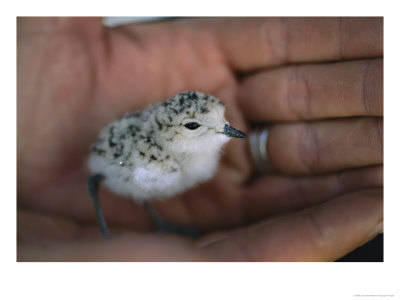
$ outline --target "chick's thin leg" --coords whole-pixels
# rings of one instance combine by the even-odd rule
[[[87,186],[88,192],[93,204],[100,229],[101,235],[105,238],[110,238],[111,236],[108,230],[101,207],[98,197],[98,190],[99,184],[105,177],[101,174],[95,174],[89,176],[87,180]],[[148,202],[144,202],[144,207],[156,223],[157,229],[162,233],[172,233],[180,235],[188,236],[194,238],[201,236],[195,229],[191,228],[185,228],[176,226],[168,223],[163,220],[150,205]]]
[[[170,233],[187,236],[193,238],[197,238],[201,235],[200,234],[197,230],[193,228],[189,228],[179,227],[168,223],[163,220],[151,206],[148,202],[144,202],[144,207],[146,210],[151,216],[155,222],[157,227],[158,231],[162,233]]]
[[[100,204],[98,197],[98,188],[99,184],[105,177],[101,174],[93,174],[95,175],[90,175],[87,180],[87,186],[88,192],[94,206],[95,211],[101,234],[104,238],[109,238],[110,234],[107,227]]]

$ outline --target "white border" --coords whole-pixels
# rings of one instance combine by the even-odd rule
[[[2,244],[1,249],[2,299],[195,299],[355,299],[354,294],[395,294],[389,299],[399,299],[400,293],[397,276],[399,267],[398,223],[399,201],[398,183],[399,179],[399,104],[398,80],[399,66],[398,25],[397,7],[382,2],[368,1],[269,1],[261,5],[262,1],[219,1],[153,1],[149,2],[95,1],[16,1],[13,8],[4,8],[7,12],[1,19],[2,40],[2,64],[1,77],[2,87],[5,91],[2,103],[6,106],[1,123],[3,131],[1,156],[4,163],[1,181],[5,190],[2,201]],[[343,15],[385,15],[385,263],[379,263],[211,263],[15,263],[15,164],[15,105],[16,93],[15,78],[15,15],[121,15],[121,13],[139,16],[220,15]]]

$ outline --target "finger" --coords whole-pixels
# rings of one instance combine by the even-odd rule
[[[267,175],[260,178],[248,186],[243,188],[240,198],[240,204],[247,223],[262,219],[272,215],[294,211],[318,204],[341,195],[363,189],[381,187],[383,186],[383,166],[374,166],[344,171],[332,174],[314,176],[298,177],[292,177],[280,175]]]
[[[335,171],[351,168],[381,164],[383,161],[383,122],[382,118],[377,118],[365,117],[363,118],[354,118],[339,120],[333,120],[308,123],[300,123],[280,124],[270,127],[269,136],[267,142],[267,148],[268,158],[274,169],[282,172],[294,174],[311,174]]]
[[[143,234],[129,232],[125,232],[110,239],[102,240],[100,238],[89,240],[84,240],[77,243],[59,243],[57,247],[31,246],[21,246],[17,248],[17,261],[97,261],[99,262],[112,261],[205,261],[210,260],[210,258],[193,246],[193,242],[189,239],[171,235]]]
[[[310,120],[323,118],[357,116],[383,116],[383,59],[371,59],[357,61],[328,64],[293,66],[261,72],[246,78],[240,86],[238,100],[243,112],[250,121],[274,121],[283,120],[287,121],[300,120]]]
[[[383,225],[382,189],[371,189],[347,194],[322,204],[302,211],[266,221],[262,223],[246,228],[205,237],[197,243],[211,256],[215,256],[216,260],[237,261],[334,261],[371,239],[382,231]]]
[[[383,52],[383,22],[381,18],[191,18],[168,22],[149,24],[135,24],[130,26],[114,28],[107,31],[107,39],[112,51],[108,51],[108,64],[97,69],[108,70],[108,76],[102,76],[101,87],[110,99],[127,99],[124,103],[129,102],[133,94],[140,99],[161,99],[182,89],[194,88],[212,92],[219,91],[232,83],[232,69],[241,72],[252,71],[288,63],[331,61],[355,58],[381,57]],[[158,88],[149,90],[147,86],[157,86]],[[142,83],[144,77],[147,84]]]
[[[27,210],[18,209],[17,214],[17,237],[18,245],[57,245],[62,242],[75,240],[78,235],[79,230],[81,229],[79,225],[75,220],[59,215]]]
[[[241,71],[247,71],[289,63],[342,60],[347,59],[374,57],[383,56],[383,18],[249,18],[233,18],[211,22],[207,20],[210,30],[215,30],[218,43],[227,57],[230,64],[234,69]]]
[[[24,32],[29,31],[32,33],[37,33],[42,31],[46,33],[54,33],[58,31],[58,30],[70,28],[71,29],[77,29],[85,31],[89,28],[98,28],[95,30],[99,30],[103,27],[102,22],[102,17],[17,17],[17,28],[19,32]],[[87,27],[82,30],[82,26]]]

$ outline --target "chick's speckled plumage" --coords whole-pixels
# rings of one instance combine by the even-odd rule
[[[223,103],[213,96],[198,92],[191,91],[180,93],[162,103],[155,104],[140,112],[128,114],[114,121],[101,131],[99,138],[92,147],[89,162],[89,167],[92,172],[104,175],[106,185],[116,193],[131,196],[138,202],[172,196],[212,177],[216,171],[222,147],[229,139],[228,135],[223,134],[226,121],[224,117],[225,108]],[[190,123],[196,123],[201,125],[193,131],[184,126]]]

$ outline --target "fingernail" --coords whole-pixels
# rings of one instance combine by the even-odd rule
[[[383,221],[380,221],[371,231],[368,235],[368,237],[374,236],[379,234],[382,233],[383,233]]]

